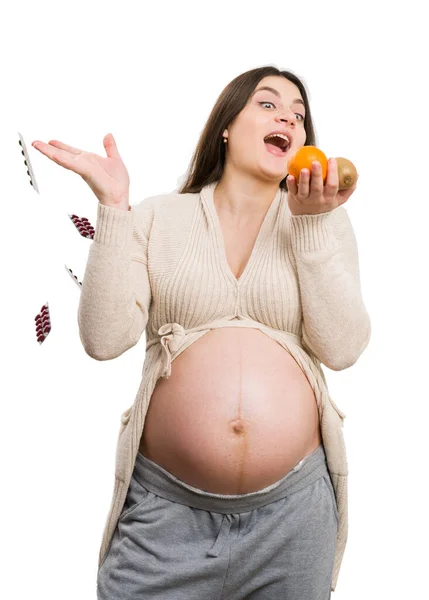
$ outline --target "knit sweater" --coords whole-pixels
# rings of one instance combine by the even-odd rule
[[[86,353],[97,360],[111,360],[136,345],[145,329],[146,348],[140,384],[133,403],[121,416],[117,444],[113,495],[99,552],[99,567],[103,563],[126,498],[151,396],[159,377],[169,378],[175,358],[211,329],[223,327],[257,328],[281,345],[295,360],[306,376],[314,392],[320,417],[321,434],[338,507],[339,524],[331,590],[335,590],[347,539],[348,527],[348,468],[343,432],[344,414],[331,399],[321,364],[333,370],[346,369],[355,363],[370,341],[371,325],[361,294],[357,244],[348,214],[344,206],[318,215],[292,215],[289,209],[286,190],[279,188],[266,214],[244,272],[237,280],[228,265],[222,232],[213,197],[217,182],[204,186],[199,193],[175,193],[148,197],[127,211],[99,204],[94,237],[89,250],[78,311],[79,335]]]

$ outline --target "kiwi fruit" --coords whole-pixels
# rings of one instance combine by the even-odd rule
[[[355,167],[352,162],[345,158],[341,157],[336,158],[338,172],[339,182],[339,190],[343,190],[347,189],[351,187],[356,183],[358,175]]]

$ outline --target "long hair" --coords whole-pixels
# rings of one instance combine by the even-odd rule
[[[260,81],[267,76],[283,76],[298,87],[305,105],[305,113],[304,128],[306,132],[306,140],[305,145],[316,145],[316,140],[307,93],[303,82],[295,75],[288,71],[283,71],[273,66],[266,66],[250,70],[238,76],[229,83],[221,93],[209,116],[192,157],[185,181],[177,193],[197,193],[205,186],[220,180],[224,169],[226,152],[222,134],[246,105],[250,96]],[[286,176],[280,183],[280,188],[287,189]]]

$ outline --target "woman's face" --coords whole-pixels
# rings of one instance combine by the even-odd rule
[[[278,180],[279,183],[287,174],[287,162],[297,150],[305,144],[306,134],[304,127],[305,107],[301,95],[297,86],[282,76],[269,76],[264,78],[259,82],[244,108],[237,116],[229,128],[224,130],[223,136],[227,138],[227,157],[230,167],[244,171],[254,176]],[[273,131],[283,131],[289,138],[291,142],[286,152],[278,155],[269,151],[270,146],[265,145],[264,138]],[[256,91],[267,85],[277,91],[278,95],[268,90]]]

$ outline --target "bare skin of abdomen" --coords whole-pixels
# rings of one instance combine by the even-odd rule
[[[262,489],[281,479],[303,458],[312,452],[322,443],[317,405],[314,393],[305,375],[291,355],[276,342],[257,329],[247,328],[222,328],[209,331],[185,350],[173,361],[171,375],[168,379],[159,378],[150,401],[139,449],[142,454],[188,484],[208,492],[223,494],[244,494]]]

